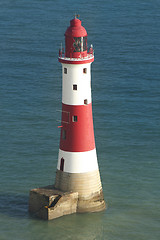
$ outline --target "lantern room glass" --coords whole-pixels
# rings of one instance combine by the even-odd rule
[[[73,48],[74,46],[74,52],[83,52],[87,50],[87,36],[83,37],[74,37]]]

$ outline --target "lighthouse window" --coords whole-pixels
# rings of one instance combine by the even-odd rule
[[[64,68],[64,74],[67,74],[67,68]]]
[[[88,104],[88,100],[86,99],[84,99],[84,104],[87,105]]]
[[[72,119],[73,122],[77,122],[77,116],[73,116]]]
[[[83,73],[87,74],[85,73],[87,73],[87,68],[83,68]]]
[[[65,141],[66,137],[66,130],[63,129],[62,132],[62,139],[64,139]]]
[[[77,85],[75,83],[73,86],[73,90],[77,90]]]

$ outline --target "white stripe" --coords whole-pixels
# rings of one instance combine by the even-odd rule
[[[60,170],[61,157],[62,158],[64,159],[64,172],[73,173],[81,173],[90,172],[96,170],[98,170],[98,165],[97,158],[96,149],[90,151],[82,152],[67,152],[59,149],[59,152],[57,169]]]
[[[91,63],[83,64],[64,64],[62,63],[62,88],[62,103],[70,105],[84,105],[84,100],[87,99],[87,103],[91,103],[91,67],[90,69]],[[73,90],[73,85],[77,85],[77,90]],[[83,73],[83,69],[86,68],[87,68],[87,73]],[[67,74],[64,73],[64,68],[67,68]]]

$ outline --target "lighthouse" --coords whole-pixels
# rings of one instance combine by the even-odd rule
[[[81,24],[81,21],[76,17],[70,21],[70,25],[65,32],[65,54],[60,49],[59,54],[59,61],[62,65],[62,105],[61,126],[60,143],[58,160],[55,184],[55,188],[59,189],[66,192],[78,192],[78,199],[77,212],[102,211],[105,207],[105,203],[103,197],[102,187],[100,177],[95,144],[92,110],[91,83],[91,64],[94,60],[93,48],[91,46],[88,51],[87,42],[87,32]]]
[[[95,143],[92,110],[91,81],[91,64],[94,60],[93,46],[88,49],[87,42],[87,32],[81,24],[81,20],[76,17],[70,21],[70,25],[65,32],[65,51],[62,49],[59,50],[59,57],[58,59],[62,66],[62,103],[60,132],[60,139],[58,159],[56,174],[54,185],[33,189],[30,191],[29,206],[29,211],[38,217],[49,220],[55,218],[65,215],[77,212],[96,212],[104,210],[106,207],[104,199],[98,164]]]

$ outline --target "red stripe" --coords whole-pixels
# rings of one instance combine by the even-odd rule
[[[94,132],[93,126],[92,109],[92,105],[91,103],[87,105],[81,105],[79,106],[62,104],[62,125],[61,132],[60,145],[60,149],[64,151],[77,152],[89,151],[94,149],[95,147]],[[77,121],[73,123],[73,116],[77,116]],[[66,135],[66,139],[64,139],[65,137]],[[65,131],[67,132],[62,132]]]

